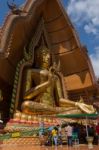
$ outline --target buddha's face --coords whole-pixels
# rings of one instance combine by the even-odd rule
[[[43,55],[42,60],[42,67],[46,69],[48,69],[50,64],[50,54],[46,53],[48,54]]]
[[[44,69],[48,69],[50,65],[50,57],[51,59],[49,49],[45,47],[44,47],[40,49],[39,49],[37,53],[37,63],[39,68]]]

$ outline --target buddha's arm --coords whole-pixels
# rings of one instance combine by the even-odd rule
[[[31,84],[33,84],[33,81],[37,81],[37,82],[42,79],[42,76],[44,78],[42,74],[43,72],[43,74],[47,72],[42,71],[44,70],[36,69],[28,69],[27,73],[26,74],[26,83],[24,89],[25,89],[24,96],[23,98],[26,99],[30,100],[34,98],[36,96],[37,96],[42,92],[43,93],[49,85],[50,84],[50,80],[46,80],[46,78],[42,80],[44,81],[40,81],[41,83],[40,84],[35,86],[35,87]]]
[[[39,69],[33,69],[29,68],[31,69],[27,69],[26,73],[25,77],[26,76],[25,78],[25,82],[24,87],[25,85],[24,89],[24,93],[31,89],[33,85],[33,79],[35,81],[36,80],[35,77],[37,76],[38,78],[38,74],[39,75],[41,70]]]
[[[79,102],[78,101],[75,105],[79,107],[83,112],[89,114],[97,112],[96,111],[96,109],[93,109],[95,108],[91,105],[89,105]]]
[[[61,107],[74,106],[75,106],[75,102],[72,101],[67,99],[61,98],[60,97],[59,104],[60,108]]]
[[[34,88],[32,88],[25,93],[24,98],[25,99],[31,100],[32,99],[36,96],[38,96],[40,93],[44,93],[45,92],[47,87],[49,87],[50,83],[51,82],[47,81],[46,82],[39,85]]]
[[[85,113],[91,114],[89,113],[95,113],[96,111],[92,105],[88,105],[84,103],[80,102],[73,102],[73,101],[61,98],[60,101],[60,107],[65,107],[72,106],[77,107],[82,111]]]

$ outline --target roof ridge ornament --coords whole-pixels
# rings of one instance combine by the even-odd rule
[[[12,13],[16,15],[19,15],[24,11],[16,5],[14,1],[14,0],[11,1],[13,2],[9,2],[9,0],[7,0],[7,4]]]

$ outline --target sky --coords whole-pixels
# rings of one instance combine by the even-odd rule
[[[69,16],[71,20],[71,21],[75,28],[78,33],[81,43],[87,47],[89,56],[91,59],[92,64],[95,72],[96,77],[99,77],[99,41],[99,10],[99,0],[61,0],[63,3],[63,5]],[[6,16],[9,10],[8,5],[7,7],[7,0],[1,0],[0,1],[0,25],[2,25],[4,21],[5,16]],[[14,0],[18,6],[22,4],[27,0]],[[14,1],[12,0],[8,0],[10,2]]]

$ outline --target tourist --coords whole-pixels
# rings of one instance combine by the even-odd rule
[[[52,142],[53,140],[56,147],[58,144],[58,130],[55,126],[52,131]]]
[[[68,146],[72,146],[72,135],[73,129],[71,125],[69,123],[65,128],[65,130],[67,137]]]
[[[76,144],[79,144],[79,127],[77,123],[74,123],[73,126],[73,135],[72,133],[73,137],[72,135],[72,140],[75,141]]]
[[[43,142],[45,142],[44,137],[44,122],[42,120],[39,124],[39,134],[40,144],[42,147],[45,143]]]
[[[94,137],[95,133],[94,131],[94,127],[91,125],[89,125],[87,126],[88,130],[88,135]]]
[[[57,125],[58,129],[58,137],[59,145],[63,146],[62,145],[62,129],[61,125]]]

